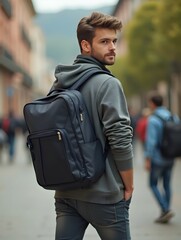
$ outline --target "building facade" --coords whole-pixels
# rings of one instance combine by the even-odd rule
[[[0,3],[0,117],[9,114],[9,112],[13,112],[18,117],[23,117],[23,108],[25,104],[36,97],[41,96],[45,93],[50,85],[50,78],[48,74],[47,58],[45,52],[45,43],[44,36],[41,30],[34,22],[34,18],[36,14],[33,4],[31,0],[1,0]]]
[[[31,89],[33,82],[32,78],[31,61],[31,41],[29,36],[32,26],[32,20],[35,15],[35,10],[33,6],[32,1],[16,0],[2,0],[0,3],[0,87],[1,91],[0,100],[0,115],[8,114],[11,110],[17,115],[22,115],[22,106],[25,101],[30,97],[31,93]]]

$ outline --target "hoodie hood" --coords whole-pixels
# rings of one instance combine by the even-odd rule
[[[65,89],[71,87],[81,76],[85,74],[86,71],[88,71],[93,68],[100,70],[104,70],[108,72],[110,72],[104,65],[94,58],[89,56],[79,55],[78,55],[76,59],[72,65],[58,65],[55,70],[55,78],[56,78],[55,82],[54,82],[51,90],[56,90],[57,88],[61,88]]]

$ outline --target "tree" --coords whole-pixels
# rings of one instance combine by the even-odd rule
[[[157,33],[158,23],[157,19],[158,17],[158,12],[162,1],[157,1],[151,0],[153,1],[148,1],[143,4],[136,13],[130,23],[127,27],[127,32],[126,37],[127,37],[129,53],[128,54],[129,62],[133,70],[134,76],[139,84],[142,86],[142,90],[144,91],[154,87],[160,79],[165,79],[167,75],[165,71],[166,62],[163,56],[158,55],[156,46],[157,46],[155,37]]]
[[[160,69],[163,62],[155,52],[154,38],[156,31],[156,22],[155,20],[160,2],[158,1],[148,1],[143,4],[138,10],[135,14],[132,19],[126,27],[125,37],[127,42],[128,47],[128,51],[127,56],[124,57],[124,62],[122,70],[120,75],[123,79],[125,86],[126,91],[130,94],[138,93],[140,94],[146,90],[156,85],[157,81],[161,74]]]
[[[159,80],[171,82],[171,76],[176,73],[179,78],[181,75],[181,47],[180,43],[181,35],[181,1],[179,0],[174,1],[174,5],[172,0],[150,0],[144,2],[136,12],[131,20],[125,28],[126,31],[124,36],[126,39],[128,47],[128,52],[126,56],[120,58],[116,65],[111,69],[117,73],[126,90],[129,94],[140,94],[156,87]]]
[[[181,37],[181,0],[175,0],[173,5],[173,1],[169,0],[164,0],[166,1],[162,1],[162,5],[160,7],[159,12],[159,16],[161,16],[157,19],[158,27],[156,36],[157,40],[157,51],[160,56],[168,63],[165,69],[167,69],[168,76],[167,81],[168,79],[168,98],[169,108],[172,109],[173,105],[171,100],[172,100],[171,92],[174,91],[176,99],[179,103],[181,100],[181,47],[180,43]],[[180,108],[178,108],[178,114],[181,114]],[[177,85],[175,87],[174,85],[177,81]]]
[[[127,96],[130,96],[136,93],[141,93],[141,89],[142,89],[140,84],[136,79],[134,76],[134,73],[130,63],[128,62],[129,60],[127,56],[122,56],[124,57],[118,57],[114,65],[110,67],[109,68],[120,81],[123,86],[125,92]]]
[[[181,1],[179,0],[175,0],[173,5],[173,0],[166,0],[162,2],[164,3],[160,6],[159,14],[160,16],[157,20],[158,24],[157,35],[157,50],[160,55],[167,60],[167,62],[170,66],[172,72],[177,73],[181,73],[181,46],[180,42],[181,38]]]

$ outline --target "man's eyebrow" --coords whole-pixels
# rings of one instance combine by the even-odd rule
[[[112,39],[107,37],[103,37],[105,38],[101,38],[100,41],[106,40],[117,41],[117,38]]]

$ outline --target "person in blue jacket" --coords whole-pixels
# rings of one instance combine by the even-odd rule
[[[145,169],[149,171],[149,181],[150,187],[161,211],[161,215],[154,221],[157,223],[168,223],[174,215],[170,208],[172,197],[171,179],[172,177],[174,163],[174,159],[165,159],[162,155],[159,147],[159,143],[162,137],[163,123],[156,115],[158,115],[166,120],[171,117],[171,113],[163,104],[163,99],[161,95],[154,93],[149,99],[149,106],[152,111],[152,113],[148,119],[147,131],[146,135],[145,164]]]

